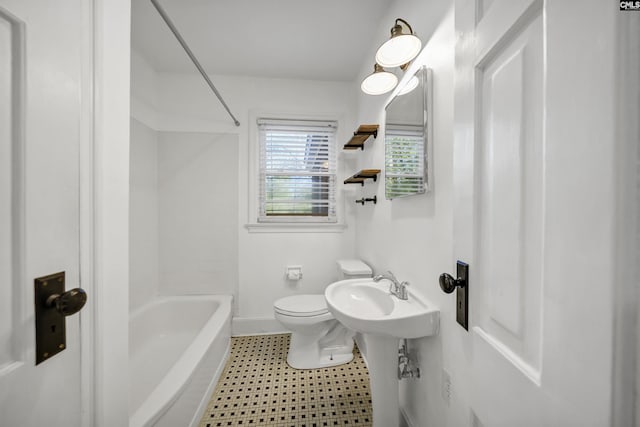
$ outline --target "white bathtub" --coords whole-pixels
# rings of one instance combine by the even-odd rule
[[[129,402],[130,408],[130,427],[154,426],[183,427],[197,425],[228,356],[231,330],[231,296],[189,296],[185,297],[161,297],[131,312],[129,332],[130,378]]]

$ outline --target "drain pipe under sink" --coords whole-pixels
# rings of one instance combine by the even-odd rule
[[[410,353],[408,346],[408,341],[405,337],[405,339],[401,340],[401,345],[398,351],[398,368],[397,375],[399,380],[407,378],[420,378],[420,370],[416,360],[414,354]]]

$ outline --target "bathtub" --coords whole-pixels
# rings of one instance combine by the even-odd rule
[[[130,385],[129,390],[129,427],[158,426],[197,426],[229,354],[232,296],[187,296],[183,297],[160,297],[131,312],[129,332]]]

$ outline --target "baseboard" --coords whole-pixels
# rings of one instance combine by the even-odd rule
[[[286,333],[290,332],[281,325],[278,321],[273,318],[264,318],[234,317],[232,320],[232,336],[262,335],[267,334],[271,334]]]

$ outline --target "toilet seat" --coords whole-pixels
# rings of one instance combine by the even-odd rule
[[[296,295],[282,298],[274,302],[274,310],[278,313],[286,316],[297,317],[314,317],[329,313],[324,295]]]

